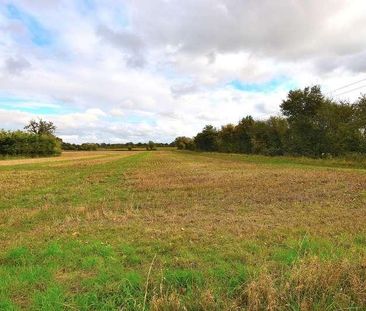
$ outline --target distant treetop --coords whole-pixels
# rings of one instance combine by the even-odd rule
[[[33,119],[28,122],[30,123],[23,128],[30,133],[31,133],[39,135],[50,135],[54,136],[56,130],[56,126],[52,122],[43,120],[44,119],[40,119],[37,121]]]

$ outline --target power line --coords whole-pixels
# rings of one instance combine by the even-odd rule
[[[333,90],[328,93],[332,93],[345,88],[359,83],[365,81],[366,81],[366,78],[363,79],[349,84],[348,84]]]
[[[334,96],[338,96],[342,95],[355,91],[359,89],[364,88],[366,87],[366,85],[364,85],[350,90],[348,90],[339,94],[335,94]]]

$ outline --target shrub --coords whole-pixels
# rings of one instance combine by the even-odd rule
[[[3,156],[31,156],[29,157],[44,156],[59,155],[61,152],[61,145],[59,140],[55,136],[49,135],[39,135],[25,132],[21,131],[8,131],[0,130],[0,155]]]

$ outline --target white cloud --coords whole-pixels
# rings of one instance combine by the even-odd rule
[[[110,114],[113,116],[120,117],[120,116],[124,116],[125,114],[124,110],[121,108],[113,108],[110,110]]]
[[[361,0],[292,1],[288,0],[273,1],[199,0],[166,0],[102,1],[89,6],[83,1],[44,1],[14,0],[9,3],[32,18],[52,36],[51,43],[42,46],[32,43],[32,35],[26,24],[18,19],[9,18],[7,4],[0,4],[0,101],[0,126],[7,128],[22,128],[25,122],[38,114],[55,122],[59,129],[59,135],[73,142],[92,141],[171,140],[178,135],[193,135],[208,122],[217,126],[238,120],[248,114],[261,118],[278,113],[278,107],[290,86],[296,85],[301,87],[319,82],[328,91],[365,77],[366,63],[366,3]],[[234,79],[248,85],[257,85],[257,90],[241,91],[228,85]],[[20,98],[24,100],[10,111],[2,104],[6,98]],[[52,108],[56,113],[41,113],[41,108]],[[284,81],[274,87],[270,86],[272,81]],[[356,97],[359,90],[345,96]]]

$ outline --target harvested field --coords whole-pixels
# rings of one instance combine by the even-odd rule
[[[267,157],[170,151],[138,152],[67,152],[59,158],[6,160],[0,163],[0,309],[9,310],[250,310],[366,310],[366,171],[362,164],[337,160],[314,160],[302,158],[271,158]]]

